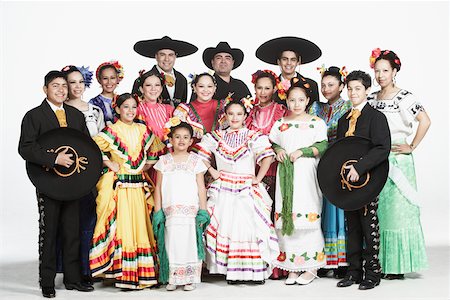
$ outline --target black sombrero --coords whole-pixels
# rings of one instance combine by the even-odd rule
[[[178,40],[174,40],[167,36],[162,37],[164,38],[159,39],[155,39],[138,41],[134,46],[134,50],[139,54],[146,57],[155,58],[156,53],[160,50],[164,49],[168,49],[172,50],[176,53],[177,57],[181,57],[190,55],[196,52],[199,49],[194,45],[187,42]]]
[[[388,176],[389,167],[388,160],[386,160],[365,174],[361,176],[359,182],[350,182],[346,181],[347,171],[344,171],[344,166],[354,164],[370,150],[372,146],[370,140],[362,137],[353,136],[343,138],[337,141],[329,147],[320,160],[317,171],[318,173],[318,182],[323,194],[330,202],[338,207],[348,211],[360,209],[375,199],[381,191],[384,186]]]
[[[265,62],[270,64],[277,65],[277,60],[283,51],[293,51],[297,53],[301,56],[301,64],[305,64],[314,61],[320,57],[322,53],[320,48],[314,43],[308,40],[302,38],[296,37],[278,37],[270,40],[262,44],[256,51],[256,57]]]
[[[205,49],[203,53],[203,61],[206,66],[211,69],[213,69],[212,64],[211,62],[215,55],[222,52],[231,54],[233,58],[234,62],[233,69],[235,69],[241,65],[243,61],[244,57],[244,55],[243,51],[237,48],[231,48],[227,42],[219,42],[219,44],[215,47],[210,47]]]
[[[70,168],[57,165],[52,169],[48,169],[35,163],[27,162],[27,172],[30,179],[38,191],[56,200],[66,201],[75,200],[89,194],[95,186],[102,172],[102,155],[96,143],[90,137],[78,130],[72,128],[62,127],[47,131],[39,137],[37,141],[42,148],[50,152],[54,152],[58,153],[67,149],[67,153],[73,154],[72,159],[75,161]]]

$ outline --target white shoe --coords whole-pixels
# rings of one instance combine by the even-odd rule
[[[172,284],[167,284],[166,286],[166,290],[169,291],[173,291],[177,289],[177,286]]]
[[[185,284],[183,290],[186,291],[191,291],[195,290],[196,286],[193,284],[187,284],[186,286]]]
[[[309,284],[316,278],[318,278],[317,273],[317,271],[307,271],[303,273],[296,279],[296,283],[300,284],[301,285],[305,285]]]
[[[294,285],[296,282],[297,277],[298,279],[298,274],[293,272],[292,272],[290,273],[289,273],[288,277],[285,282],[286,285]]]

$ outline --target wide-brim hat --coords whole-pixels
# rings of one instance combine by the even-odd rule
[[[233,58],[234,62],[233,69],[235,69],[241,65],[243,61],[244,57],[244,55],[243,51],[237,48],[231,48],[227,42],[219,42],[217,46],[215,47],[209,47],[204,50],[203,55],[203,61],[206,66],[211,69],[213,69],[211,61],[217,53],[222,53],[222,52],[231,54]]]
[[[321,56],[322,52],[320,48],[314,43],[308,40],[302,38],[296,37],[278,37],[270,40],[262,44],[256,51],[256,57],[265,62],[270,64],[277,65],[277,60],[280,56],[283,51],[293,51],[300,55],[301,59],[301,64],[309,63],[316,60]]]
[[[68,168],[57,165],[52,169],[48,169],[35,163],[27,162],[27,172],[31,181],[38,191],[53,199],[63,201],[69,201],[79,199],[91,192],[97,183],[102,171],[102,154],[96,143],[87,135],[78,130],[72,128],[62,127],[47,131],[39,137],[37,141],[40,146],[47,151],[59,153],[67,149],[66,153],[74,155],[70,158],[75,162]]]
[[[146,57],[154,58],[157,52],[163,49],[169,49],[175,52],[177,57],[181,57],[190,55],[196,52],[199,49],[194,45],[187,42],[178,40],[174,40],[167,36],[163,36],[165,37],[158,39],[142,40],[137,42],[134,46],[134,50],[139,54]]]
[[[337,141],[329,147],[320,160],[317,172],[319,185],[323,194],[331,203],[340,208],[348,211],[360,209],[375,199],[381,191],[384,186],[388,176],[389,166],[387,159],[377,166],[366,173],[361,175],[358,182],[347,182],[346,178],[348,171],[343,172],[343,167],[355,163],[369,151],[372,147],[371,140],[362,137],[352,136],[343,138]]]

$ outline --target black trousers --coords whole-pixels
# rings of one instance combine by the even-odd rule
[[[378,259],[379,249],[379,240],[380,242],[378,219],[377,215],[378,199],[375,200],[359,210],[353,211],[345,211],[345,215],[347,222],[348,231],[347,252],[347,259],[349,263],[347,274],[362,279],[362,278],[369,279],[378,282],[381,278],[381,267]]]
[[[39,281],[41,287],[54,287],[54,281],[56,274],[56,243],[58,230],[61,237],[63,255],[64,283],[75,283],[81,281],[79,251],[80,247],[79,232],[79,200],[69,201],[60,201],[52,199],[37,191],[37,195],[39,214]]]

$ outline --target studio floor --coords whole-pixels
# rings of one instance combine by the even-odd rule
[[[357,284],[347,288],[336,288],[337,279],[321,278],[306,286],[286,286],[283,280],[266,280],[265,284],[260,286],[250,285],[229,286],[221,276],[205,276],[204,280],[194,291],[186,292],[181,289],[171,292],[166,291],[164,287],[159,288],[125,292],[111,286],[106,286],[101,283],[95,283],[95,292],[87,293],[65,290],[62,280],[62,275],[58,275],[56,279],[56,298],[61,300],[66,299],[90,299],[94,300],[107,299],[206,299],[293,299],[305,300],[310,299],[361,299],[368,300],[375,299],[379,300],[396,299],[450,299],[450,286],[449,269],[450,247],[431,247],[427,249],[430,265],[429,269],[420,273],[408,274],[404,280],[391,281],[383,280],[379,286],[372,290],[364,291],[357,290]],[[38,286],[38,260],[32,261],[0,262],[0,299],[44,299]]]

